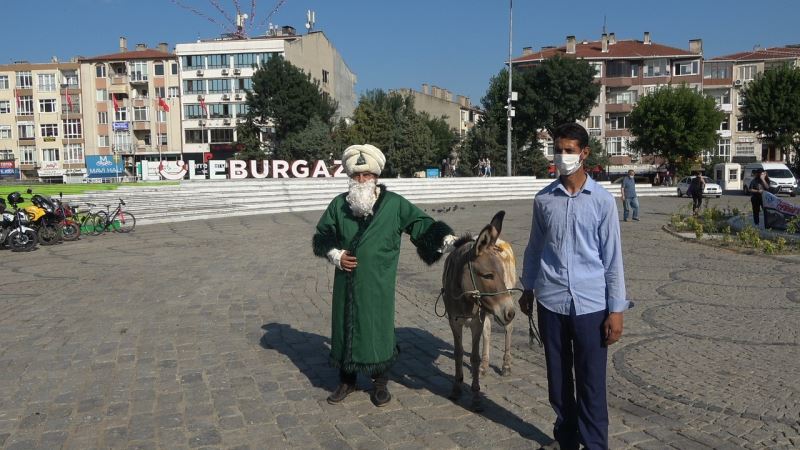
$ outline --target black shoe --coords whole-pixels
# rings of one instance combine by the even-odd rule
[[[392,397],[388,389],[387,385],[383,384],[376,384],[374,389],[370,396],[371,400],[375,406],[380,407],[384,406],[390,402]]]
[[[633,218],[633,221],[638,221],[641,219],[637,218]]]
[[[327,397],[327,402],[334,405],[339,404],[351,393],[357,390],[354,384],[341,383],[337,388],[331,395]]]

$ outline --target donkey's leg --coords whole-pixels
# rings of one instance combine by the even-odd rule
[[[484,375],[489,366],[490,355],[491,337],[491,331],[492,325],[490,320],[483,320],[482,337],[481,336],[482,343],[482,348],[480,370],[481,375]]]
[[[472,402],[471,407],[473,411],[479,412],[483,410],[482,400],[480,390],[480,354],[479,352],[484,320],[479,320],[478,318],[474,318],[470,326],[472,335],[472,350],[470,358],[472,381],[471,389],[472,393]]]
[[[449,322],[453,336],[455,371],[455,375],[451,392],[449,396],[450,399],[455,400],[459,398],[461,394],[461,385],[463,382],[463,356],[464,352],[462,339],[463,335],[463,324],[458,320],[450,318]]]
[[[505,327],[505,334],[504,349],[503,364],[502,369],[501,376],[507,376],[511,374],[511,337],[513,333],[513,322],[509,322]]]

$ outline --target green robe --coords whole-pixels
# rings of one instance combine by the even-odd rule
[[[333,290],[331,348],[330,358],[332,365],[345,371],[378,374],[388,369],[397,357],[394,326],[396,277],[402,232],[408,233],[420,256],[428,265],[436,262],[441,255],[438,250],[442,245],[444,237],[453,232],[444,222],[437,222],[400,195],[387,191],[381,184],[379,197],[373,209],[374,214],[363,218],[354,217],[346,200],[346,192],[334,198],[318,222],[313,240],[314,255],[325,257],[332,248],[347,250],[358,258],[358,266],[352,273],[336,269]]]

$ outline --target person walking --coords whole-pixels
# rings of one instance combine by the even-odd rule
[[[763,193],[769,191],[770,184],[768,174],[762,169],[757,169],[753,172],[755,176],[748,186],[748,191],[751,197],[751,203],[753,215],[753,221],[757,228],[760,224],[760,213],[763,206]]]
[[[346,173],[350,178],[348,192],[336,196],[319,219],[313,239],[313,251],[316,256],[325,257],[336,267],[333,285],[332,322],[330,363],[339,369],[340,384],[327,399],[328,403],[338,404],[356,389],[357,372],[372,376],[375,385],[370,397],[375,406],[384,406],[392,399],[388,389],[388,372],[398,355],[395,339],[394,317],[395,305],[395,285],[403,231],[409,235],[421,259],[429,265],[437,261],[445,251],[449,251],[456,240],[451,228],[443,222],[436,221],[403,197],[387,190],[385,186],[377,183],[386,160],[382,152],[375,146],[367,144],[348,146],[341,159]]]
[[[588,132],[580,125],[573,122],[556,127],[553,134],[556,164],[560,177],[537,194],[533,203],[533,216],[529,241],[525,253],[521,281],[525,289],[519,302],[522,313],[532,315],[534,299],[545,353],[549,399],[556,416],[553,432],[556,441],[546,448],[577,449],[581,446],[590,449],[608,449],[608,413],[606,391],[606,372],[608,347],[619,340],[623,331],[623,312],[630,306],[626,298],[618,212],[613,196],[588,176],[582,166],[590,151]]]
[[[639,201],[636,193],[635,180],[635,173],[633,170],[629,170],[627,175],[623,180],[621,184],[621,195],[623,203],[624,212],[623,213],[623,220],[627,223],[629,215],[629,211],[632,210],[632,221],[639,221]]]
[[[485,166],[484,170],[485,176],[490,177],[492,176],[492,171],[491,162],[490,160],[487,156],[485,159]]]
[[[697,171],[695,177],[691,180],[689,188],[693,200],[693,204],[692,209],[694,215],[698,214],[702,206],[702,201],[705,188],[705,181],[700,171]]]

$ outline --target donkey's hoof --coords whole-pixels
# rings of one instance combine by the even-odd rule
[[[509,367],[503,367],[501,372],[501,376],[507,376],[511,375],[511,368]]]
[[[484,376],[486,374],[487,368],[488,366],[481,365],[480,367],[479,365],[479,374],[480,376]]]

